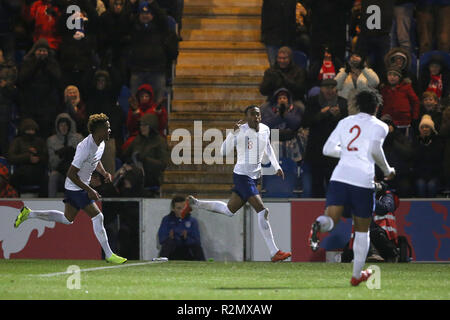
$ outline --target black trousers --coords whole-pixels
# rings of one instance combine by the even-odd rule
[[[162,257],[166,257],[170,260],[185,260],[202,261],[206,260],[204,255],[203,250],[200,244],[186,245],[180,245],[173,239],[167,239],[162,245],[159,256]]]

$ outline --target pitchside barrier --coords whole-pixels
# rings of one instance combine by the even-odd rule
[[[53,209],[63,211],[64,205],[61,199],[30,199],[0,199],[0,258],[11,259],[21,258],[58,259],[102,259],[101,249],[93,232],[92,223],[85,213],[80,212],[72,226],[53,222],[31,219],[15,229],[13,224],[20,208],[24,205],[36,210]],[[157,234],[162,218],[170,212],[170,199],[125,199],[103,199],[99,204],[105,216],[105,223],[113,250],[131,259],[150,260],[158,256],[160,248],[157,238]],[[311,224],[317,216],[323,213],[325,204],[323,199],[265,199],[266,205],[270,212],[270,223],[277,246],[284,251],[292,251],[292,262],[325,261],[328,252],[340,251],[350,238],[351,219],[343,219],[333,232],[323,235],[320,249],[314,253],[308,248],[307,239]],[[198,219],[202,245],[206,258],[218,261],[270,261],[270,255],[263,239],[260,234],[256,214],[247,204],[232,218],[199,210],[192,211],[192,216]],[[450,199],[411,199],[401,201],[400,208],[396,211],[398,234],[406,237],[413,248],[413,260],[441,262],[450,261]]]

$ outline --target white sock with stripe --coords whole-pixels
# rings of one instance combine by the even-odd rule
[[[93,224],[93,229],[96,236],[105,254],[106,259],[107,258],[111,257],[112,253],[112,251],[110,248],[106,231],[104,227],[104,217],[102,213],[101,212],[91,219]]]
[[[72,224],[65,216],[63,212],[55,210],[33,210],[29,212],[28,218],[35,218],[47,221],[52,221],[65,224],[68,225]]]
[[[370,237],[369,232],[355,232],[355,236],[353,246],[354,257],[353,268],[353,277],[357,279],[361,278],[361,272],[365,264],[370,244]]]
[[[269,221],[265,219],[265,214],[267,209],[265,209],[260,212],[257,213],[258,219],[258,224],[260,232],[264,239],[272,257],[276,254],[279,250],[274,241],[274,240],[271,228]]]

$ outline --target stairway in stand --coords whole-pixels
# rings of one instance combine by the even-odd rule
[[[193,155],[195,151],[200,152],[213,141],[198,142],[194,150],[194,139],[202,141],[202,135],[210,128],[218,128],[225,139],[225,129],[232,129],[235,122],[242,118],[245,107],[251,104],[261,104],[265,99],[259,92],[259,86],[265,69],[269,67],[264,47],[260,40],[260,21],[262,0],[185,0],[182,35],[183,40],[180,44],[180,52],[177,63],[172,108],[169,120],[169,144],[171,149],[180,142],[171,140],[176,129],[187,129],[191,135],[191,164],[175,164],[171,162],[164,175],[164,183],[162,187],[162,197],[170,197],[176,194],[186,195],[192,194],[202,198],[229,198],[232,185],[232,165],[215,164],[209,165],[204,162],[193,164]],[[202,131],[194,133],[194,121],[201,121]]]

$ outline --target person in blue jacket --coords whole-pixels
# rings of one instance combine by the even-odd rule
[[[159,255],[161,257],[166,257],[170,260],[191,260],[204,261],[205,259],[202,247],[201,246],[200,233],[197,219],[188,214],[182,220],[181,213],[185,203],[185,197],[175,196],[171,202],[171,212],[163,218],[158,231],[158,237],[161,248]]]

